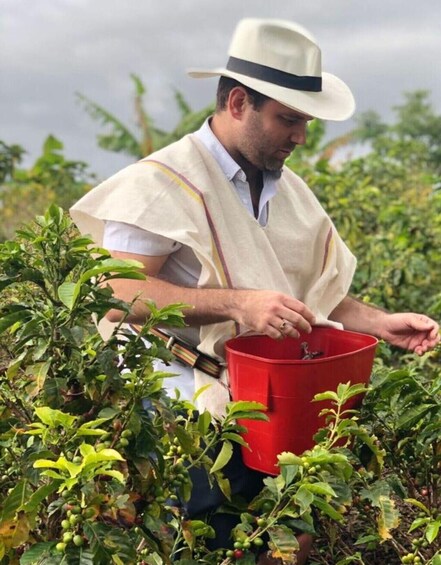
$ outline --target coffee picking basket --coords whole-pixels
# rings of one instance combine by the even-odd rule
[[[298,454],[314,446],[313,436],[326,423],[319,414],[326,404],[322,402],[312,403],[313,398],[316,394],[329,390],[336,390],[339,383],[368,383],[370,377],[378,341],[375,337],[365,334],[336,329],[331,327],[314,327],[310,334],[302,334],[298,340],[288,337],[279,341],[260,335],[252,335],[237,337],[226,342],[226,354],[232,399],[236,401],[256,401],[266,405],[269,421],[242,420],[238,422],[247,428],[244,438],[250,446],[242,448],[244,462],[248,467],[272,475],[278,474],[277,455],[283,451],[289,451]],[[344,409],[356,408],[362,398],[358,396],[349,400]]]

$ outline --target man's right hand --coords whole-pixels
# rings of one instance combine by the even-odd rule
[[[298,338],[301,332],[310,333],[316,317],[304,303],[286,294],[269,290],[236,290],[231,311],[231,317],[240,324],[256,332],[267,335],[272,338],[279,339],[288,336]]]
[[[186,323],[190,325],[202,325],[233,320],[249,330],[263,334],[275,339],[281,339],[287,336],[298,338],[300,332],[309,333],[315,321],[314,315],[304,303],[286,294],[270,290],[262,290],[208,289],[181,287],[158,278],[159,272],[168,256],[150,257],[137,254],[113,251],[112,256],[122,259],[135,259],[144,265],[143,272],[149,277],[144,281],[125,279],[112,279],[112,286],[116,297],[130,303],[135,297],[139,297],[128,320],[135,323],[144,323],[150,312],[143,301],[152,300],[159,308],[177,302],[192,305],[184,311]],[[122,313],[115,310],[108,314],[109,321],[116,322],[120,320]]]

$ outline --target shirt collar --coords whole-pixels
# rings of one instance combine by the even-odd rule
[[[209,123],[210,118],[208,118],[194,134],[201,141],[217,162],[221,168],[224,174],[229,181],[233,181],[235,178],[239,178],[244,181],[246,180],[245,174],[239,165],[234,160],[213,132]],[[282,171],[266,171],[263,178],[264,184],[268,181],[275,181],[280,178]]]

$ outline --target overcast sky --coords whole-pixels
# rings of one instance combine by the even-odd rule
[[[372,108],[386,119],[391,119],[393,106],[402,102],[404,91],[430,90],[433,107],[441,113],[441,0],[252,0],[0,0],[0,139],[8,143],[18,143],[28,150],[27,165],[36,158],[47,135],[51,133],[64,142],[66,158],[86,161],[97,175],[104,178],[129,163],[130,159],[99,149],[94,138],[101,129],[76,101],[75,93],[80,92],[103,106],[129,125],[134,126],[130,73],[137,73],[149,88],[145,105],[159,127],[171,129],[179,118],[173,96],[173,87],[181,91],[194,110],[201,109],[213,100],[217,79],[195,80],[186,76],[185,70],[190,67],[210,68],[226,64],[228,46],[237,21],[243,17],[273,17],[294,20],[310,30],[322,48],[323,68],[345,80],[353,90],[357,103],[357,114]],[[336,135],[351,127],[351,121],[328,127],[328,132]]]

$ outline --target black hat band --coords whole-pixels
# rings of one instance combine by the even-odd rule
[[[313,76],[299,76],[266,66],[234,57],[230,57],[226,66],[227,70],[234,72],[253,78],[274,84],[283,87],[295,90],[299,90],[315,92],[320,92],[322,89],[322,78]]]

